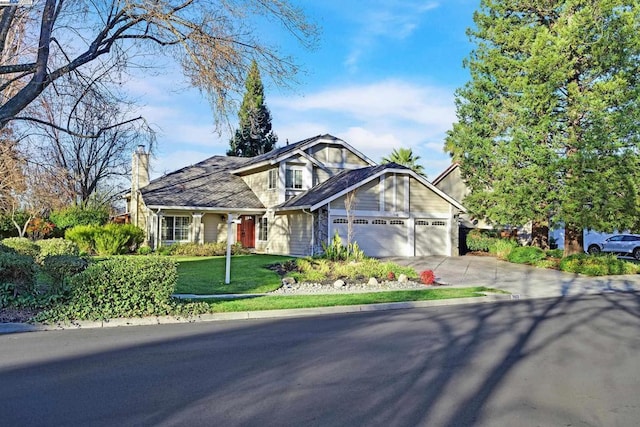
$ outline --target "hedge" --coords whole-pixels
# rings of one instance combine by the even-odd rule
[[[177,265],[172,259],[163,257],[133,257],[117,256],[90,265],[86,270],[72,277],[69,281],[71,289],[71,297],[68,303],[42,313],[38,320],[56,321],[61,320],[102,320],[123,317],[137,317],[153,315],[165,315],[171,312],[173,305],[171,301],[177,278]]]

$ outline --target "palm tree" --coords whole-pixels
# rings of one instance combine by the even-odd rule
[[[393,149],[393,152],[387,157],[383,157],[381,161],[382,164],[389,163],[396,163],[407,167],[411,169],[415,172],[422,176],[426,177],[423,166],[417,163],[421,156],[414,155],[411,148],[400,148],[398,149]]]

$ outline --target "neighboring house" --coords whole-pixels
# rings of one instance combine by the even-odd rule
[[[147,244],[155,248],[177,242],[222,242],[230,238],[258,252],[298,255],[313,255],[322,251],[322,247],[337,231],[345,243],[350,234],[368,256],[456,255],[458,246],[458,215],[466,210],[460,203],[408,168],[395,164],[378,165],[344,141],[330,135],[321,135],[282,147],[253,158],[215,156],[152,181],[148,181],[148,155],[139,149],[134,153],[132,191],[128,196],[131,222],[140,226],[146,231]]]
[[[461,203],[464,203],[464,199],[471,191],[465,182],[461,173],[460,166],[457,162],[452,164],[433,180],[432,184],[439,189]],[[466,235],[473,229],[493,229],[494,227],[486,221],[480,218],[476,218],[470,213],[464,213],[460,215],[459,226],[459,242],[460,244],[459,251],[462,255],[467,252],[466,243]],[[518,238],[522,243],[529,242],[531,235],[531,223],[524,226],[516,227]]]

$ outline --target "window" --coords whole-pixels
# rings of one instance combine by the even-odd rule
[[[190,217],[170,216],[162,216],[162,241],[189,241],[189,228],[191,219]]]
[[[268,189],[277,189],[278,171],[277,169],[270,169],[268,175]]]
[[[259,233],[258,240],[265,241],[269,240],[268,239],[268,220],[266,217],[262,217],[259,221]]]
[[[406,223],[402,220],[391,220],[390,223],[392,225],[403,225]]]
[[[302,169],[286,169],[286,188],[302,189]]]
[[[377,219],[372,221],[372,224],[377,225],[386,225],[388,221],[384,220]]]

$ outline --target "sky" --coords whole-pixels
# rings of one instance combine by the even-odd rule
[[[342,139],[376,162],[397,148],[411,148],[419,158],[429,179],[433,179],[450,164],[450,156],[442,150],[446,133],[455,121],[454,91],[468,81],[468,71],[461,65],[473,47],[465,33],[481,0],[400,0],[396,1],[374,0],[298,1],[310,20],[319,25],[321,32],[316,49],[310,51],[301,48],[291,36],[284,33],[269,33],[283,52],[292,55],[303,70],[292,88],[285,89],[277,87],[263,77],[266,104],[271,112],[273,129],[279,138],[278,146],[327,133]],[[151,162],[152,178],[198,162],[214,155],[224,155],[229,146],[230,131],[223,131],[221,135],[215,130],[210,106],[199,92],[176,83],[175,73],[169,72],[157,76],[134,79],[128,83],[131,93],[144,102],[139,111],[157,131],[156,150]],[[231,117],[231,125],[237,125],[237,118]]]

